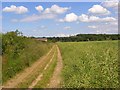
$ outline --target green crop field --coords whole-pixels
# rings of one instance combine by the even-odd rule
[[[92,42],[59,42],[58,44],[60,48],[63,60],[63,65],[62,76],[63,78],[62,87],[73,88],[79,88],[77,87],[84,88],[102,88],[100,87],[109,88],[115,88],[119,87],[118,76],[118,41],[97,41]]]

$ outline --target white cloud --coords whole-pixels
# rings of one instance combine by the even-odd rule
[[[57,34],[56,37],[69,37],[71,35],[65,34]]]
[[[3,8],[3,12],[13,12],[17,14],[22,14],[28,12],[28,9],[26,7],[22,6],[18,6],[18,7],[14,5],[9,6],[11,7],[7,7]]]
[[[35,15],[34,13],[34,15],[26,17],[18,21],[23,22],[30,22],[39,20],[44,19],[52,19],[56,17],[56,15],[52,14],[45,14]]]
[[[45,9],[41,6],[38,6],[34,8],[36,9],[36,10],[40,12],[44,10]]]
[[[88,28],[96,29],[98,27],[96,26],[88,26]]]
[[[88,19],[88,15],[82,14],[83,15],[79,16],[79,20],[82,22],[88,22],[89,20]]]
[[[64,19],[59,19],[60,22],[72,22],[77,21],[78,17],[76,14],[72,13],[68,14],[67,14]]]
[[[72,22],[77,20],[78,18],[78,16],[76,14],[72,13],[68,14],[67,14],[65,18],[65,21],[68,22]]]
[[[65,18],[57,20],[60,22],[71,22],[77,21],[76,24],[77,23],[78,25],[79,21],[78,23],[79,20],[81,22],[112,22],[117,21],[117,19],[113,17],[107,17],[101,18],[97,16],[92,16],[94,15],[90,16],[86,15],[87,14],[82,14],[79,16],[75,15],[77,14],[71,13],[69,15],[68,13],[65,17]]]
[[[93,14],[104,15],[108,15],[112,12],[109,11],[105,8],[100,5],[93,5],[93,7],[88,10],[89,12]]]
[[[112,22],[118,20],[116,18],[112,17],[108,17],[102,18],[94,16],[89,16],[85,14],[82,14],[82,15],[78,17],[79,21],[84,22]]]
[[[69,8],[65,7],[60,7],[57,5],[52,5],[51,8],[46,8],[42,13],[38,14],[39,15],[34,14],[30,16],[28,16],[17,21],[22,22],[30,22],[39,20],[44,19],[52,19],[56,18],[59,14],[65,13]],[[39,6],[35,8],[38,10],[39,11],[43,10],[42,6]]]
[[[78,19],[82,22],[97,22],[101,19],[99,17],[93,16],[89,16],[85,14],[82,14],[81,17],[80,15]]]
[[[116,0],[108,0],[110,1],[105,1],[101,3],[104,7],[109,8],[117,8],[118,6],[118,2],[120,1]]]
[[[65,26],[64,29],[66,30],[70,30],[72,28],[69,26]]]
[[[110,22],[115,21],[117,20],[113,17],[104,17],[106,18],[102,18],[101,21]]]
[[[67,34],[62,33],[60,34],[55,35],[55,37],[64,37],[75,36],[80,33]]]
[[[51,8],[46,8],[44,12],[45,13],[51,13],[58,14],[62,14],[68,11],[70,8],[66,7],[61,7],[57,5],[52,5]]]

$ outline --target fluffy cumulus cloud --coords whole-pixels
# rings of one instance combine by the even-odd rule
[[[100,5],[93,5],[93,7],[88,10],[89,12],[93,14],[104,15],[109,15],[110,13],[110,11],[109,11],[105,8]]]
[[[60,22],[72,22],[77,21],[78,17],[76,14],[72,13],[68,14],[67,13],[64,19],[59,19]]]
[[[85,22],[97,22],[101,19],[99,17],[93,16],[89,16],[85,14],[81,14],[83,15],[80,15],[78,19],[80,20],[78,21]]]
[[[11,5],[12,6],[3,8],[3,12],[13,12],[17,14],[22,14],[28,12],[28,9],[27,8],[23,6],[19,6]]]
[[[79,22],[77,21],[82,22],[112,22],[117,21],[117,19],[113,17],[107,17],[101,18],[97,16],[90,15],[82,14],[79,16],[75,15],[77,14],[71,13],[70,14],[66,14],[66,16],[62,19],[57,20],[60,22],[76,22],[74,21]]]
[[[65,7],[61,7],[57,5],[53,5],[49,8],[46,8],[44,12],[45,13],[51,13],[60,14],[64,13],[70,9],[71,8]]]
[[[88,19],[88,15],[82,14],[81,17],[80,15],[78,19],[82,22],[88,22],[89,20]]]
[[[64,20],[67,22],[72,22],[77,20],[78,16],[76,14],[72,13],[68,14],[67,14]]]
[[[116,0],[108,0],[110,1],[106,1],[102,2],[102,4],[104,7],[111,8],[117,8],[118,6],[118,2],[120,1]]]
[[[57,5],[52,5],[51,8],[47,8],[44,10],[42,6],[38,6],[34,8],[40,12],[41,12],[40,14],[37,15],[37,14],[34,14],[30,16],[28,16],[19,20],[14,20],[14,21],[18,21],[18,22],[32,22],[33,21],[41,20],[41,19],[55,19],[59,14],[62,14],[66,12],[70,9],[66,7],[61,7]],[[42,11],[42,12],[41,11]]]
[[[40,12],[44,10],[44,8],[43,7],[39,5],[40,6],[35,7],[36,10]]]
[[[70,30],[72,28],[69,26],[65,26],[64,29],[66,30]]]
[[[84,22],[112,22],[118,20],[116,18],[112,17],[108,17],[102,18],[95,16],[89,16],[85,14],[83,14],[78,17],[79,21]]]

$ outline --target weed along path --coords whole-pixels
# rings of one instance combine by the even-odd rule
[[[52,57],[51,57],[54,53],[56,45],[55,47],[55,44],[52,48],[46,55],[42,57],[38,60],[31,66],[27,68],[23,71],[19,73],[14,77],[7,81],[2,87],[5,88],[15,88],[20,87],[18,88],[22,87],[27,88],[28,85],[27,84],[31,83],[32,82],[27,82],[27,83],[25,87],[24,86],[27,80],[28,80],[28,76],[29,78],[33,78],[30,76],[35,75],[33,76],[37,75],[36,76],[40,73],[37,71],[42,70],[43,70],[43,69]]]
[[[52,88],[58,88],[60,87],[60,83],[62,79],[61,78],[60,74],[61,74],[62,67],[63,67],[61,54],[59,49],[57,45],[54,45],[50,51],[44,56],[42,57],[34,63],[34,64],[27,68],[23,71],[19,73],[13,78],[12,78],[6,82],[3,86],[3,88],[32,88],[30,89],[35,88],[47,88],[45,87]]]
[[[61,86],[60,85],[61,79],[62,81],[61,75],[61,71],[63,66],[61,54],[59,49],[57,45],[57,53],[58,51],[57,55],[58,53],[57,58],[57,64],[53,73],[53,75],[51,79],[50,80],[49,85],[48,83],[48,88],[60,88]]]

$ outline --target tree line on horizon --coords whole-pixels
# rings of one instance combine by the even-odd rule
[[[120,34],[78,34],[74,36],[64,37],[33,37],[35,36],[30,37],[24,36],[22,32],[20,32],[17,30],[15,31],[8,32],[5,34],[1,34],[0,36],[3,36],[3,38],[6,34],[11,33],[18,34],[18,36],[22,36],[24,38],[31,38],[35,39],[42,38],[47,38],[48,40],[48,42],[73,42],[88,41],[97,41],[112,40],[120,40]]]
[[[120,40],[120,34],[78,34],[74,36],[64,37],[48,37],[47,39],[52,42],[73,42],[86,41],[98,41],[111,40]]]

